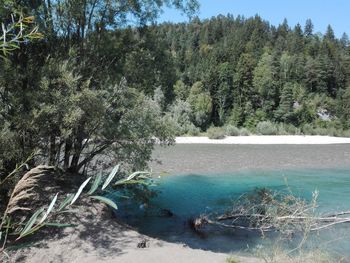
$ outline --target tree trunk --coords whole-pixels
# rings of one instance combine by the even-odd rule
[[[49,150],[49,165],[55,165],[56,149],[56,136],[52,134],[50,135]]]
[[[83,144],[82,143],[83,139],[81,138],[76,138],[75,142],[74,143],[74,152],[73,154],[71,163],[69,169],[72,172],[79,172],[80,168],[78,165],[79,162]]]
[[[68,169],[69,165],[70,158],[72,146],[72,142],[71,139],[67,139],[65,143],[64,158],[64,165],[63,165],[65,170]]]

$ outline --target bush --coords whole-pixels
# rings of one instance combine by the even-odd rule
[[[240,136],[249,136],[250,135],[250,131],[249,130],[245,128],[241,128],[239,132],[240,132]]]
[[[303,134],[308,135],[314,135],[314,130],[313,126],[309,124],[305,124],[302,128],[302,130]]]
[[[185,133],[191,136],[198,136],[200,133],[200,129],[191,123],[190,125],[186,126],[187,133]]]
[[[258,122],[256,129],[257,133],[263,135],[276,135],[278,131],[278,130],[275,124],[274,124],[269,121]]]
[[[343,130],[340,135],[340,136],[345,137],[350,137],[350,130]]]
[[[289,135],[289,134],[286,130],[286,125],[282,123],[281,123],[277,125],[277,134],[280,135]]]
[[[299,135],[301,134],[301,130],[293,125],[292,124],[288,124],[280,123],[277,128],[278,130],[278,134],[281,135]]]
[[[319,135],[324,136],[329,135],[329,133],[328,129],[324,128],[318,128],[320,127],[316,128],[315,127],[313,134],[315,135]]]
[[[225,129],[225,132],[227,136],[239,136],[240,134],[240,130],[235,126],[231,125],[227,125]]]
[[[225,138],[225,130],[223,128],[219,127],[210,127],[207,131],[207,135],[209,139],[221,139]]]

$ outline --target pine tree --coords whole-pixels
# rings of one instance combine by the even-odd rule
[[[332,25],[328,25],[326,32],[324,37],[326,37],[324,38],[330,41],[334,41],[335,39],[335,37],[333,29],[331,26]]]
[[[304,30],[304,34],[307,38],[308,37],[312,36],[313,32],[314,26],[311,19],[307,19],[305,25]]]

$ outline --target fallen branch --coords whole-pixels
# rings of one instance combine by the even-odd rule
[[[319,231],[336,225],[350,222],[350,217],[343,217],[350,214],[350,211],[345,211],[320,215],[315,214],[315,209],[317,205],[318,192],[313,193],[312,201],[308,202],[300,198],[294,196],[290,193],[279,193],[266,189],[256,189],[253,193],[240,196],[238,200],[233,203],[232,209],[220,215],[214,213],[202,215],[198,218],[194,219],[191,223],[195,230],[199,231],[207,225],[211,225],[225,228],[252,231],[258,231],[262,233],[267,232],[276,231],[289,234],[297,232],[312,231]]]

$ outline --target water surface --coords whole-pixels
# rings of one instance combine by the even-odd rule
[[[251,192],[257,187],[264,187],[277,190],[284,190],[288,187],[295,195],[310,200],[313,191],[319,190],[319,205],[318,212],[328,212],[350,210],[350,155],[349,146],[341,145],[326,146],[322,145],[303,146],[249,145],[234,146],[230,145],[178,145],[172,148],[163,149],[159,148],[155,150],[155,157],[160,158],[163,164],[153,163],[153,168],[156,174],[161,171],[168,171],[170,175],[160,177],[155,180],[158,185],[154,188],[159,192],[157,197],[151,200],[146,209],[140,209],[138,204],[129,204],[121,207],[120,214],[128,223],[136,228],[142,233],[165,240],[173,242],[180,242],[194,248],[198,248],[221,252],[250,251],[258,245],[266,246],[274,242],[274,238],[262,240],[256,233],[244,231],[228,231],[221,229],[206,230],[202,236],[193,232],[187,223],[188,219],[207,212],[223,211],[229,207],[232,202],[244,193]],[[311,237],[310,245],[320,248],[329,249],[334,253],[350,255],[350,242],[349,225],[344,225]],[[167,218],[159,216],[159,210],[165,208],[173,212],[175,216]],[[290,243],[291,248],[296,244]]]

